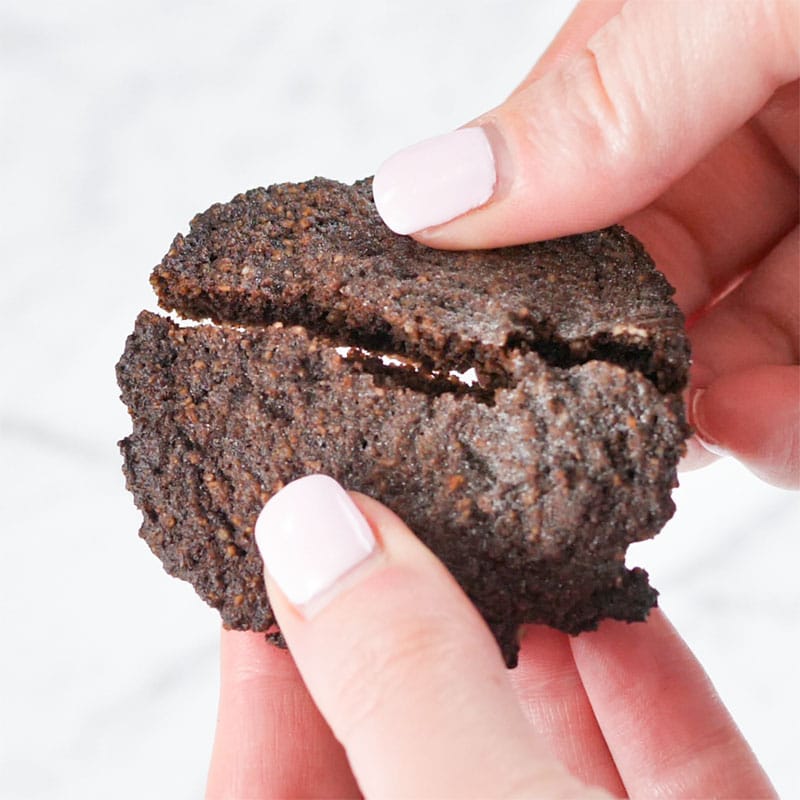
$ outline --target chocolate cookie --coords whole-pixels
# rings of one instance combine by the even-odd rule
[[[171,574],[189,580],[232,628],[266,630],[275,624],[263,586],[262,565],[251,534],[262,505],[283,483],[320,471],[389,505],[439,555],[488,621],[510,666],[516,661],[518,625],[542,621],[570,633],[594,628],[602,617],[642,620],[657,599],[644,571],[624,567],[628,543],[653,536],[674,511],[670,495],[687,431],[680,395],[687,374],[688,350],[680,313],[670,299],[671,290],[637,242],[620,228],[494,252],[435,252],[388,231],[376,216],[368,181],[349,187],[319,179],[303,184],[253,190],[194,218],[188,237],[179,236],[152,278],[163,306],[197,318],[210,317],[219,324],[185,327],[143,311],[118,366],[119,383],[133,419],[133,433],[121,443],[128,485],[145,518],[140,532]],[[480,379],[469,386],[449,373],[474,367]],[[390,366],[375,354],[389,353],[409,363]]]

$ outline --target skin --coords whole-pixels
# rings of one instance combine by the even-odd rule
[[[337,797],[548,797],[665,796],[772,797],[775,793],[691,652],[661,613],[655,610],[646,624],[603,623],[597,632],[574,638],[540,626],[527,627],[517,670],[508,671],[486,625],[444,567],[390,510],[364,495],[352,495],[379,542],[379,551],[358,567],[310,619],[291,604],[268,574],[268,593],[292,654],[267,645],[262,634],[223,631],[220,711],[208,785],[208,798]]]
[[[603,623],[597,632],[573,638],[539,626],[526,629],[518,669],[507,672],[487,628],[447,572],[396,516],[370,498],[355,496],[380,545],[312,618],[305,619],[267,575],[269,597],[292,654],[267,646],[262,635],[223,631],[219,720],[208,784],[209,798],[334,797],[676,796],[767,797],[775,793],[695,659],[660,611],[643,624]],[[485,206],[416,236],[427,245],[449,248],[490,247],[568,234],[622,220],[644,243],[674,286],[690,327],[695,362],[687,402],[700,438],[689,447],[691,465],[706,463],[722,451],[734,455],[761,477],[779,486],[796,486],[800,477],[800,302],[798,298],[798,4],[794,2],[597,1],[580,4],[538,64],[503,104],[474,121],[488,131],[499,171],[495,194]]]

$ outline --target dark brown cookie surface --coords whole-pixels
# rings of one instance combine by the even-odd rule
[[[497,251],[454,253],[430,250],[387,230],[375,213],[368,180],[349,186],[317,178],[307,183],[253,190],[195,217],[187,237],[179,236],[151,278],[163,307],[197,319],[209,317],[219,324],[185,328],[143,311],[118,366],[118,379],[133,420],[133,434],[122,442],[127,483],[144,515],[141,533],[170,573],[189,581],[230,627],[264,631],[274,624],[251,531],[262,505],[282,484],[318,471],[388,504],[438,554],[468,593],[495,633],[509,665],[516,661],[518,625],[541,621],[571,633],[593,628],[602,617],[642,620],[657,598],[643,571],[624,567],[627,544],[655,535],[674,510],[670,495],[687,431],[680,395],[688,369],[688,343],[671,289],[637,241],[620,228]],[[347,345],[416,360],[417,366],[389,367],[362,349],[343,359],[333,346]],[[468,388],[448,374],[474,366],[481,381]]]
[[[686,381],[688,347],[681,314],[670,298],[672,289],[636,240],[619,227],[540,243],[490,251],[454,252],[434,250],[392,233],[380,220],[373,205],[369,180],[350,186],[318,178],[303,184],[287,184],[252,190],[194,217],[188,236],[179,235],[151,278],[163,307],[189,317],[237,324],[282,321],[375,349],[410,355],[433,366],[463,369],[472,366],[489,373],[505,371],[499,362],[508,348],[532,349],[559,367],[597,358],[636,368],[652,378],[663,391],[674,391]]]
[[[127,481],[145,518],[141,534],[171,574],[190,581],[230,627],[265,631],[274,621],[264,592],[261,561],[252,539],[254,522],[266,499],[284,483],[311,472],[328,473],[347,487],[377,497],[396,511],[448,566],[490,624],[510,665],[516,661],[516,631],[521,622],[543,622],[571,633],[593,628],[602,617],[642,620],[656,599],[644,572],[625,568],[624,555],[628,543],[653,536],[674,511],[670,496],[685,430],[679,401],[658,392],[648,381],[615,365],[594,362],[565,371],[546,368],[535,354],[513,356],[515,386],[497,390],[490,403],[482,394],[440,390],[430,393],[406,387],[403,372],[385,369],[375,376],[363,362],[346,360],[301,329],[276,327],[245,331],[210,326],[184,327],[143,311],[118,368],[119,383],[133,419],[134,431],[123,443]]]

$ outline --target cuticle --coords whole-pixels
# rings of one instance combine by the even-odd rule
[[[464,127],[480,127],[486,136],[493,156],[495,175],[495,182],[491,196],[485,205],[503,200],[510,194],[514,173],[511,156],[504,138],[492,115],[488,114],[480,117]]]

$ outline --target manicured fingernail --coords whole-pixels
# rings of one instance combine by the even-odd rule
[[[495,161],[488,138],[480,127],[467,127],[423,141],[393,155],[380,166],[373,180],[373,193],[377,209],[387,226],[398,234],[410,234],[448,221],[484,204],[492,196],[496,180]]]
[[[255,538],[268,573],[291,603],[302,608],[329,590],[376,549],[376,541],[369,525],[345,490],[332,478],[322,475],[311,475],[290,483],[269,500],[261,512],[255,527]]]
[[[706,431],[706,422],[705,413],[703,405],[703,397],[706,391],[705,387],[690,390],[687,404],[690,423],[694,429],[695,435],[695,439],[707,450],[715,455],[722,457],[728,456],[729,452],[710,436]]]

